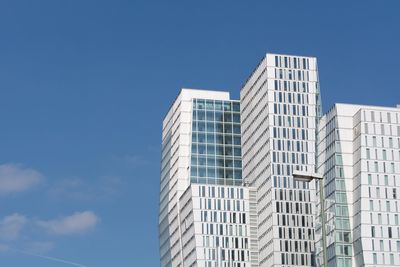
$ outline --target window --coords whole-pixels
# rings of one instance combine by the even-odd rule
[[[375,237],[375,226],[371,226],[371,237]]]

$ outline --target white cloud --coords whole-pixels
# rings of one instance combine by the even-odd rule
[[[0,222],[0,239],[5,240],[14,240],[18,239],[23,228],[26,224],[28,220],[25,216],[16,213],[5,217]]]
[[[25,168],[18,164],[4,164],[0,166],[0,195],[4,195],[12,193],[22,192],[28,190],[34,186],[40,183],[43,179],[43,175],[39,172],[33,169]]]
[[[59,201],[67,201],[90,202],[99,202],[104,201],[117,196],[120,191],[122,187],[122,181],[119,177],[111,176],[106,176],[93,179],[84,179],[76,177],[60,180],[55,182],[53,186],[48,190],[48,195],[53,199]]]
[[[83,212],[77,212],[69,216],[64,217],[52,220],[44,221],[38,221],[38,224],[45,229],[48,233],[58,235],[63,235],[83,233],[92,230],[96,226],[99,221],[99,219],[94,212],[90,211],[85,211]]]

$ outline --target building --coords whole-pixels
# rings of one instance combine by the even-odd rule
[[[161,267],[182,267],[277,267],[312,266],[337,267],[386,267],[400,266],[399,188],[400,184],[400,108],[344,104],[336,104],[322,117],[316,58],[273,54],[266,54],[240,90],[240,101],[231,100],[228,92],[182,89],[163,121],[159,224]],[[302,182],[293,180],[293,172],[306,174],[317,173],[314,177],[324,178],[319,182]],[[328,265],[324,266],[323,255],[324,247],[326,252]],[[324,186],[324,195],[317,189]],[[322,202],[318,200],[320,196],[326,199]]]
[[[318,171],[324,175],[325,182],[326,212],[328,220],[328,266],[350,267],[400,266],[400,227],[399,222],[400,158],[400,108],[396,108],[341,104],[335,104],[321,120],[318,133]],[[317,233],[317,251],[321,251],[321,239]]]
[[[301,182],[294,182],[292,175],[293,170],[310,171],[315,171],[316,124],[321,113],[320,108],[318,75],[316,58],[284,55],[266,54],[257,67],[242,87],[240,94],[242,129],[243,176],[249,184],[257,189],[259,265],[264,267],[293,266],[312,266],[314,262],[314,204],[315,195],[307,183]]]
[[[159,231],[161,266],[192,266],[219,267],[226,266],[244,267],[257,266],[257,240],[256,191],[249,187],[243,185],[242,174],[240,115],[240,105],[238,101],[230,100],[229,93],[213,91],[182,89],[180,93],[165,117],[163,124],[159,219]]]

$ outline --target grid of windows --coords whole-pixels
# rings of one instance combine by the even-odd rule
[[[382,266],[399,266],[400,254],[395,253],[396,243],[400,236],[397,199],[398,185],[398,162],[400,158],[398,151],[400,147],[398,125],[396,125],[397,113],[393,111],[368,110],[370,107],[336,104],[324,117],[320,126],[319,151],[322,151],[319,156],[320,171],[324,173],[326,195],[327,203],[326,210],[328,230],[328,265],[344,267],[359,266],[373,267]],[[318,245],[320,242],[318,228],[316,234]]]
[[[366,225],[368,236],[360,236],[363,243],[369,243],[374,253],[372,253],[372,263],[381,265],[398,266],[399,256],[390,252],[396,251],[395,241],[400,238],[400,231],[398,218],[399,206],[397,194],[398,164],[400,154],[398,153],[400,146],[400,141],[398,137],[400,133],[399,125],[395,125],[398,113],[364,110],[362,112],[362,133],[361,137],[362,157],[365,163],[363,173],[363,177],[367,177],[363,183],[363,187],[368,190],[368,216],[366,216],[369,220]],[[370,258],[371,251],[363,251],[364,258]]]
[[[255,204],[256,198],[250,196],[250,192],[256,192],[248,187],[192,184],[186,194],[184,198],[190,201],[182,200],[181,205],[182,206],[181,229],[185,235],[183,236],[185,260],[183,266],[232,267],[246,267],[255,266],[251,262],[252,253],[256,252],[251,241],[252,236],[251,231],[251,226],[255,227],[256,223],[250,224],[250,217],[255,216],[255,212],[251,212],[249,208],[250,203]],[[198,254],[194,257],[190,257],[192,253]],[[194,238],[195,242],[191,243]]]
[[[191,166],[191,182],[196,183],[226,185],[242,185],[242,180],[241,136],[240,121],[240,106],[238,101],[226,101],[197,99],[193,99],[192,124]]]
[[[258,190],[258,224],[259,246],[259,266],[290,266],[295,265],[312,266],[314,262],[313,254],[314,250],[314,233],[313,214],[308,183],[293,182],[292,170],[311,171],[315,170],[315,134],[316,120],[320,113],[318,77],[315,58],[267,54],[242,88],[241,93],[241,103],[243,150],[243,175],[248,181],[251,186],[256,186]],[[300,215],[296,212],[308,209],[308,213]],[[280,229],[281,235],[276,234]]]

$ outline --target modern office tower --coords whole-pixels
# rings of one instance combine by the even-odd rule
[[[325,184],[325,192],[328,205],[326,211],[328,219],[328,266],[351,267],[400,266],[400,227],[399,223],[400,159],[400,108],[394,108],[356,105],[336,104],[320,121],[318,139],[318,158],[319,172],[324,174]],[[317,247],[321,247],[321,240],[317,240]]]
[[[256,190],[243,185],[242,176],[240,110],[240,102],[230,100],[229,93],[212,91],[183,89],[180,93],[168,112],[163,123],[160,194],[159,227],[161,266],[168,266],[241,267],[257,266],[257,237]]]
[[[309,171],[315,171],[315,165],[316,123],[320,113],[319,90],[316,58],[284,55],[267,54],[262,60],[243,86],[240,93],[242,128],[243,176],[251,186],[257,188],[259,266],[273,267],[284,266],[312,266],[313,262],[314,242],[314,206],[315,192],[311,190],[308,184],[303,182],[294,182],[292,175],[293,170]]]

